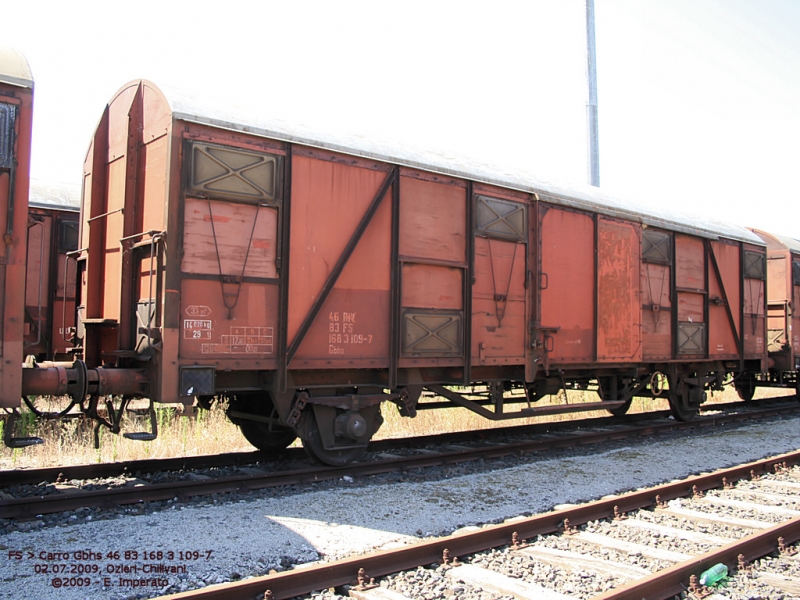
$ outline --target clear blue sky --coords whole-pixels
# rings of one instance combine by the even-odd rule
[[[538,178],[569,185],[587,181],[584,0],[531,0],[515,2],[396,1],[276,2],[261,1],[179,2],[142,0],[135,3],[31,0],[5,7],[2,44],[22,51],[30,62],[36,83],[33,177],[40,179],[79,182],[85,149],[106,102],[127,80],[142,78],[173,87],[204,90],[210,95],[313,126],[406,142],[446,153],[456,153],[528,171]],[[663,205],[800,238],[800,183],[800,2],[793,0],[596,0],[601,187],[652,205]]]

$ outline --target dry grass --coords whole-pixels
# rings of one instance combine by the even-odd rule
[[[94,449],[94,423],[83,418],[35,423],[30,413],[23,413],[24,424],[17,422],[16,435],[35,435],[45,439],[45,444],[19,449],[9,449],[3,445],[0,451],[0,469],[21,468],[38,468],[54,466],[213,454],[240,451],[252,451],[253,447],[243,438],[238,428],[227,419],[223,408],[215,406],[211,411],[198,410],[196,417],[188,418],[177,416],[175,410],[166,405],[156,408],[159,434],[157,440],[146,442],[132,440],[110,433],[104,426],[100,430],[100,448]],[[149,430],[149,422],[144,417],[124,417],[121,431]]]
[[[17,435],[37,435],[45,440],[45,444],[21,449],[11,449],[0,445],[0,469],[30,468],[198,455],[253,450],[234,425],[225,417],[224,407],[216,405],[209,411],[200,410],[194,418],[177,417],[174,409],[166,406],[157,408],[159,438],[150,442],[135,441],[110,433],[105,427],[100,430],[100,449],[93,448],[93,423],[83,419],[75,419],[37,423],[27,411],[17,425]],[[393,406],[386,405],[383,411],[385,421],[375,439],[395,438],[413,435],[425,435],[451,431],[464,431],[502,427],[517,424],[528,424],[608,416],[604,410],[494,422],[462,408],[421,411],[415,419],[401,418]],[[633,403],[629,412],[642,412],[668,409],[666,399],[637,399]],[[708,404],[731,402],[739,399],[735,391],[730,388],[723,393],[718,392],[710,397]],[[568,391],[568,400],[571,404],[598,400],[593,392]],[[135,422],[128,418],[123,421],[123,431],[145,430],[149,425],[139,417],[134,417]],[[540,400],[536,405],[564,404],[564,393]],[[757,398],[785,395],[785,390],[766,389],[757,391]]]

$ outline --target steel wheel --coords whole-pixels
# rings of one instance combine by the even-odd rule
[[[705,401],[705,392],[702,388],[689,386],[685,383],[681,383],[675,386],[676,390],[672,391],[672,382],[670,382],[670,390],[668,396],[671,414],[676,420],[685,422],[693,420],[698,414],[700,405]]]
[[[260,451],[273,452],[285,449],[298,437],[294,429],[280,424],[276,410],[269,394],[261,393],[248,393],[235,396],[235,400],[229,411],[229,415],[232,421],[237,424],[246,440]],[[234,416],[230,413],[238,411],[252,414],[261,417],[266,421],[257,421]]]
[[[246,421],[239,424],[239,427],[243,435],[248,442],[259,450],[267,452],[273,452],[285,449],[297,438],[297,434],[293,429],[283,426],[252,421]]]
[[[735,379],[734,380],[734,386],[740,398],[746,402],[752,401],[756,388],[756,384],[755,379],[752,374],[747,373],[740,377]]]
[[[687,408],[682,406],[680,400],[673,400],[673,396],[670,394],[669,403],[671,414],[676,420],[686,422],[693,420],[697,415],[699,411],[699,408]]]
[[[612,377],[600,377],[598,380],[598,394],[602,401],[616,401],[619,397],[619,390],[613,395],[611,390],[614,389],[614,382]],[[619,417],[625,415],[630,408],[633,400],[632,395],[624,404],[615,408],[604,409],[612,415]],[[617,386],[619,387],[620,383],[618,381]]]
[[[300,433],[303,446],[310,458],[318,463],[333,466],[342,466],[358,460],[365,452],[368,442],[355,445],[344,444],[342,448],[326,448],[323,442],[322,435],[317,419],[317,411],[312,409],[304,411]],[[328,410],[324,406],[323,411],[332,413],[332,419],[335,413],[332,409]],[[375,419],[381,419],[379,410]]]

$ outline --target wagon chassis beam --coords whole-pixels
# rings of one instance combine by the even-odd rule
[[[491,411],[464,396],[441,385],[426,385],[425,387],[432,392],[449,400],[459,406],[467,409],[487,419],[495,421],[515,419],[516,418],[599,410],[609,410],[621,407],[626,401],[611,401],[589,402],[547,407],[529,407],[513,412],[506,413]]]

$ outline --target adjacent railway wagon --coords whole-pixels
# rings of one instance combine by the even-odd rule
[[[800,241],[759,231],[754,231],[767,243],[768,256],[767,263],[768,285],[768,350],[770,358],[769,370],[766,374],[750,373],[743,381],[742,392],[752,397],[752,390],[758,385],[769,385],[799,388],[798,375],[800,368]]]
[[[26,274],[27,215],[33,103],[33,80],[26,58],[16,51],[0,47],[0,231],[3,237],[0,247],[0,351],[0,407],[16,407],[20,404],[22,373],[25,301],[24,301]]]
[[[558,410],[607,409],[623,413],[633,396],[667,395],[676,418],[692,418],[709,389],[721,389],[728,378],[767,370],[766,246],[760,237],[745,229],[644,211],[591,190],[563,190],[520,175],[344,137],[316,135],[279,123],[201,106],[194,98],[163,92],[148,81],[134,81],[112,98],[99,123],[85,161],[80,242],[78,332],[86,367],[123,382],[121,391],[108,379],[101,390],[186,405],[224,394],[231,399],[230,415],[253,444],[266,449],[284,446],[298,434],[313,457],[332,464],[355,459],[381,424],[380,405],[387,400],[414,416],[423,388],[495,420]],[[602,401],[538,410],[533,402],[560,389],[586,388],[596,381]]]
[[[49,361],[69,358],[74,345],[75,321],[76,262],[70,254],[77,250],[78,242],[80,198],[80,188],[74,185],[47,183],[31,180],[28,207],[28,233],[25,295],[24,354],[33,356],[40,361]]]

